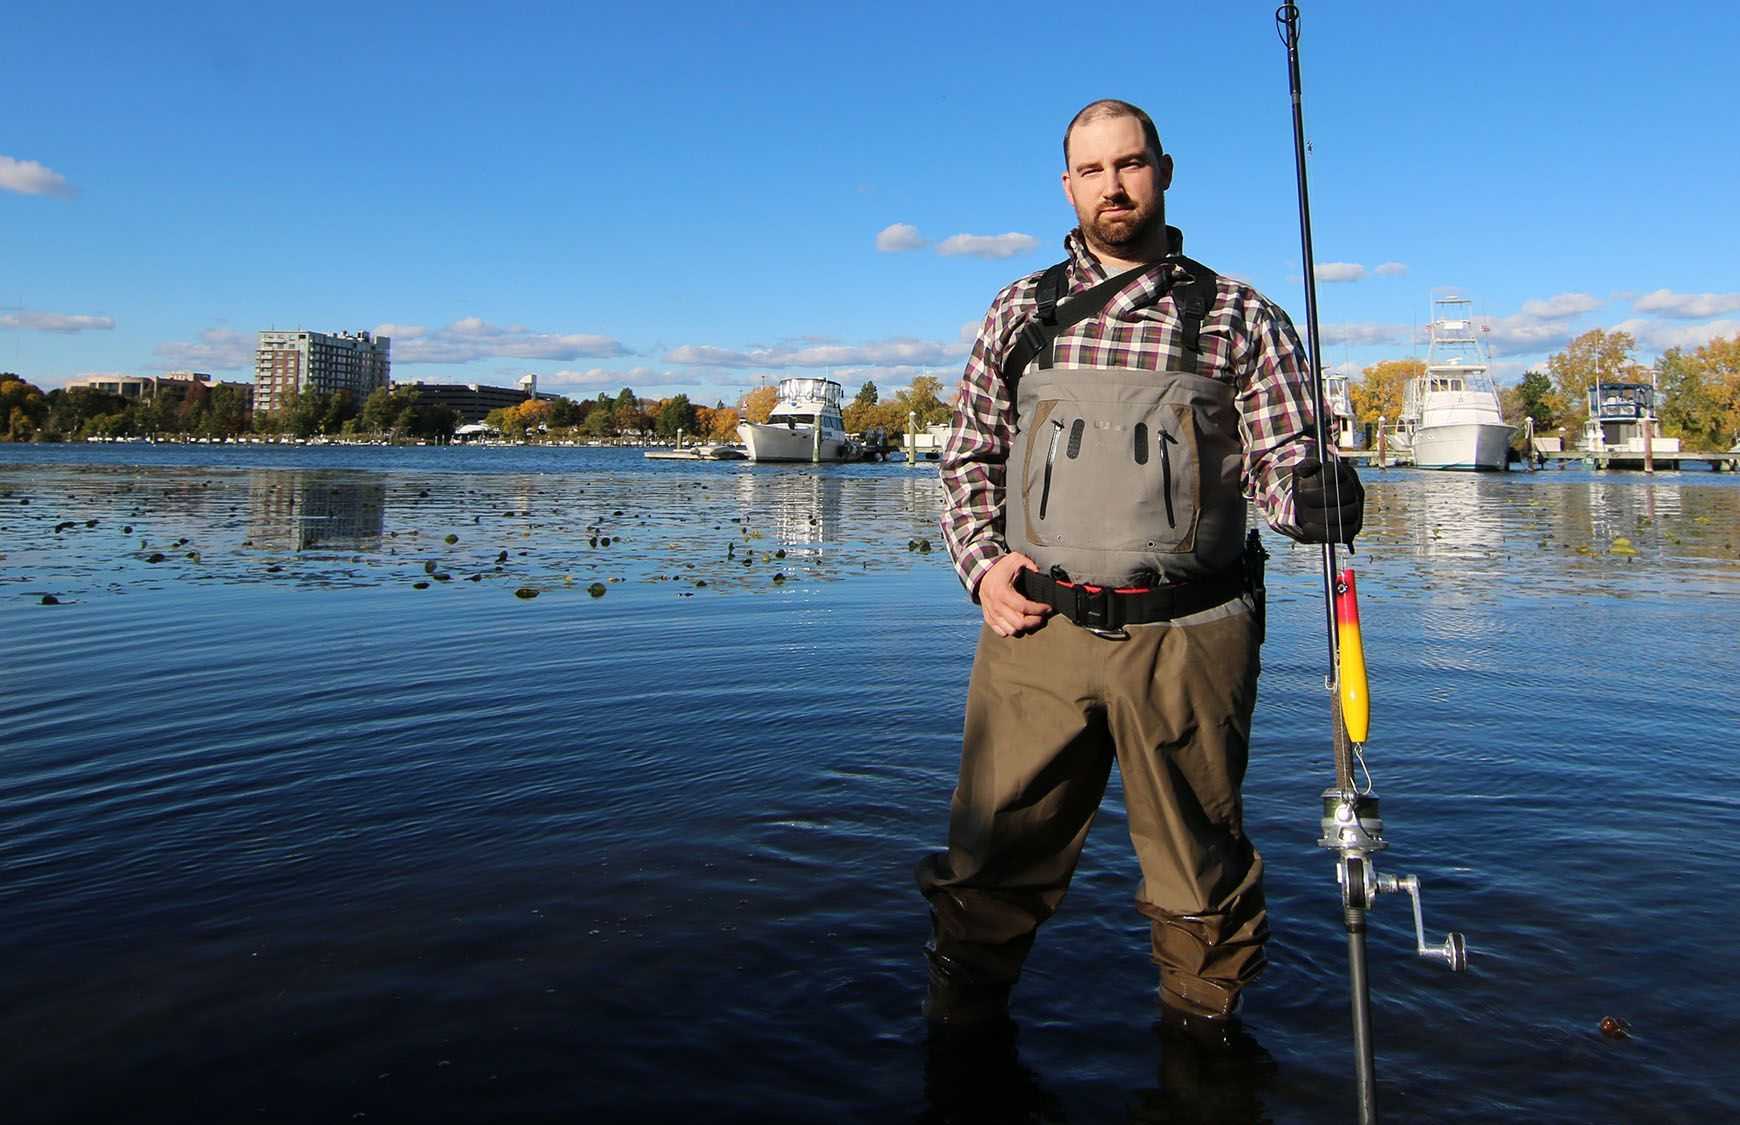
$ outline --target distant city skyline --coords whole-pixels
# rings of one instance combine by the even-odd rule
[[[1093,97],[1121,96],[1149,109],[1179,166],[1167,209],[1194,257],[1253,283],[1304,325],[1285,60],[1267,4],[1059,16],[1054,8],[767,9],[762,20],[712,6],[672,4],[654,18],[625,10],[428,8],[309,6],[298,18],[324,46],[285,64],[266,47],[284,28],[252,10],[214,4],[158,11],[119,6],[21,9],[0,46],[0,80],[17,112],[0,138],[0,365],[49,388],[83,375],[191,369],[248,380],[260,330],[360,328],[392,338],[393,380],[510,385],[532,373],[543,390],[583,397],[620,390],[728,402],[760,380],[809,373],[892,392],[926,371],[952,385],[991,297],[1005,283],[1057,260],[1072,217],[1057,185],[1062,124]],[[1740,233],[1728,198],[1740,164],[1729,100],[1740,37],[1730,9],[1717,3],[1415,6],[1305,2],[1302,49],[1325,369],[1342,371],[1421,354],[1431,292],[1459,285],[1489,324],[1495,376],[1509,383],[1590,327],[1633,332],[1641,359],[1740,332]],[[1083,20],[1036,45],[1033,28]]]

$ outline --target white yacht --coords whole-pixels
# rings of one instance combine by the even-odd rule
[[[787,378],[778,383],[778,401],[765,423],[740,423],[739,432],[751,461],[854,461],[858,454],[857,445],[846,435],[841,412],[842,386],[834,380],[813,378]]]
[[[1647,428],[1648,452],[1655,458],[1676,459],[1681,452],[1680,439],[1661,437],[1659,419],[1656,413],[1656,388],[1650,383],[1610,381],[1598,381],[1588,391],[1589,415],[1584,423],[1580,448],[1584,453],[1641,458],[1644,454]]]
[[[1425,371],[1405,388],[1396,444],[1410,450],[1415,468],[1454,470],[1502,470],[1506,467],[1509,441],[1514,428],[1503,421],[1497,390],[1488,373],[1488,363],[1471,311],[1471,300],[1454,295],[1434,298]]]
[[[1357,420],[1351,401],[1349,377],[1343,373],[1323,376],[1325,395],[1325,409],[1329,416],[1329,430],[1331,442],[1338,451],[1356,451],[1364,448],[1364,430]]]

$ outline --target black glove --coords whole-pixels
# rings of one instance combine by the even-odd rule
[[[1292,482],[1296,524],[1300,530],[1299,540],[1312,543],[1338,542],[1350,545],[1363,526],[1364,490],[1351,464],[1336,460],[1326,474],[1323,464],[1314,457],[1295,465]]]

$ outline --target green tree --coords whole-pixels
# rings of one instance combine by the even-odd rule
[[[385,387],[372,391],[364,401],[359,416],[359,427],[368,433],[383,434],[390,429],[395,412],[391,392]]]
[[[613,436],[611,409],[600,405],[589,411],[579,426],[580,433],[589,438],[602,439]]]
[[[679,430],[691,435],[695,434],[697,430],[695,409],[686,395],[679,394],[667,400],[659,407],[655,421],[655,431],[660,437],[674,438]]]
[[[47,414],[47,401],[41,390],[18,375],[9,372],[0,374],[0,423],[5,427],[0,440],[11,441],[27,441],[42,426]]]
[[[341,389],[330,396],[327,407],[320,420],[320,432],[329,435],[339,433],[342,429],[344,422],[356,416],[358,411],[353,392],[347,389]]]
[[[547,424],[552,427],[569,427],[577,424],[581,416],[581,404],[566,396],[560,396],[546,400],[550,405]]]
[[[1516,387],[1519,415],[1508,420],[1520,424],[1524,417],[1532,418],[1537,432],[1555,429],[1560,425],[1564,411],[1563,401],[1555,391],[1551,380],[1542,372],[1531,370],[1526,372]]]
[[[853,403],[868,406],[874,406],[879,400],[879,392],[874,381],[866,380],[853,399]]]
[[[207,413],[203,425],[206,436],[227,437],[239,435],[246,430],[251,406],[251,399],[247,390],[234,384],[221,384],[211,390]]]

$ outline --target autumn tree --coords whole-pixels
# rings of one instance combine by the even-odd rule
[[[878,413],[876,403],[866,404],[855,399],[844,407],[842,414],[844,427],[848,433],[862,433],[876,424]]]
[[[952,413],[952,407],[942,399],[943,386],[939,379],[929,375],[922,375],[914,378],[911,386],[897,393],[895,399],[903,422],[909,415],[917,414],[917,425],[922,428],[935,423],[948,421]]]
[[[778,402],[778,392],[775,387],[761,386],[745,394],[740,405],[740,410],[745,420],[752,423],[763,423],[767,421],[774,407]]]
[[[703,431],[709,440],[717,442],[732,442],[739,439],[738,429],[741,419],[737,409],[721,406],[710,409],[709,418]]]
[[[1713,339],[1690,353],[1678,348],[1668,350],[1656,363],[1656,379],[1663,396],[1659,412],[1665,434],[1682,438],[1700,450],[1727,450],[1740,438],[1740,337]]]
[[[1406,388],[1410,381],[1424,374],[1425,363],[1418,359],[1380,361],[1362,371],[1360,381],[1351,385],[1349,393],[1356,420],[1361,423],[1375,424],[1381,416],[1389,423],[1394,423],[1401,412]]]
[[[1592,329],[1573,339],[1566,349],[1549,357],[1547,367],[1566,409],[1562,423],[1580,425],[1587,412],[1588,391],[1597,382],[1647,382],[1648,370],[1635,362],[1631,355],[1636,340],[1627,332]]]

